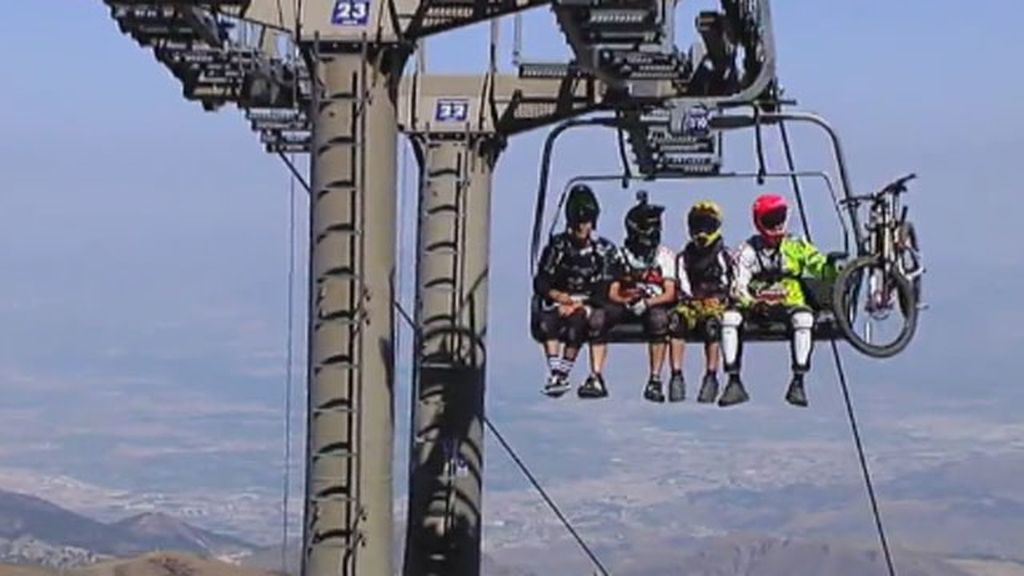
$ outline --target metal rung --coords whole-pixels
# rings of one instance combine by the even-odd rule
[[[335,225],[327,226],[322,231],[322,235],[327,233],[353,236],[360,236],[363,234],[362,229],[357,226],[346,224],[337,224]]]
[[[333,355],[335,356],[330,356],[319,364],[318,366],[314,366],[314,370],[329,367],[332,369],[354,371],[359,370],[359,365],[346,360],[340,360],[345,357],[342,355]],[[339,360],[331,360],[334,358],[339,358]]]
[[[355,498],[347,495],[335,494],[336,495],[320,496],[312,496],[311,499],[315,501],[322,502],[332,502],[355,503],[359,501]]]
[[[346,414],[353,414],[359,412],[356,408],[349,406],[333,408],[317,408],[313,410],[313,414],[329,414],[333,413]]]
[[[340,544],[334,543],[335,536],[330,541],[322,540],[315,544],[318,548],[323,549],[348,550],[349,551],[357,549],[359,546],[358,542],[354,544]],[[346,536],[346,538],[352,538],[352,536]]]
[[[338,324],[345,326],[357,326],[363,324],[366,317],[365,313],[356,317],[352,317],[347,311],[340,312],[336,312],[329,314],[324,314],[318,310],[317,317],[323,323],[330,322],[337,325]]]
[[[312,455],[310,459],[315,460],[335,458],[344,459],[351,459],[357,456],[357,452],[346,449],[344,450],[333,450],[330,452],[317,453]],[[331,483],[341,481],[337,478],[333,477],[316,477],[316,480]]]

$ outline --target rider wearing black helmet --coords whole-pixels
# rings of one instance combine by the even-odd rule
[[[606,298],[610,264],[615,248],[609,240],[593,235],[600,211],[596,198],[588,186],[580,184],[570,190],[565,207],[566,231],[552,237],[541,255],[533,289],[539,302],[531,320],[531,328],[535,338],[542,341],[550,373],[543,392],[553,397],[561,396],[571,387],[568,378],[582,344],[590,340],[591,373],[578,390],[579,397],[602,397],[607,395],[602,373],[607,345],[592,340],[603,335],[606,324]]]
[[[626,239],[615,260],[615,279],[610,286],[609,299],[642,321],[648,342],[650,375],[643,396],[652,402],[665,402],[661,380],[661,371],[664,363],[670,327],[671,307],[677,299],[677,274],[675,268],[676,260],[674,252],[661,244],[662,214],[665,207],[648,203],[646,193],[640,192],[638,204],[629,210],[625,218]],[[678,401],[684,398],[682,374],[677,368],[674,360],[669,400]]]

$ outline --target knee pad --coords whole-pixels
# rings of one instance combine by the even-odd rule
[[[653,308],[648,310],[644,318],[645,329],[649,336],[662,337],[668,333],[669,321],[667,310],[663,308]]]
[[[740,329],[743,319],[742,314],[735,310],[727,310],[722,314],[721,325],[721,339],[724,369],[729,375],[738,375],[741,369],[743,342],[740,336]]]
[[[797,310],[792,315],[791,320],[793,331],[791,350],[793,372],[799,374],[809,372],[811,356],[813,348],[813,340],[812,331],[815,321],[813,313],[807,310]]]
[[[530,324],[531,334],[534,339],[539,342],[555,339],[560,339],[562,335],[561,324],[557,317],[552,317],[552,314],[540,311],[536,311],[531,314]]]
[[[716,317],[710,317],[705,319],[701,328],[703,332],[705,339],[710,342],[718,341],[721,337],[722,322],[723,321]]]
[[[722,314],[721,323],[722,328],[737,328],[742,325],[743,317],[740,312],[733,310],[727,310]]]
[[[673,311],[668,314],[667,323],[667,329],[670,337],[682,339],[686,336],[687,330],[686,321],[681,317],[679,313]]]
[[[810,311],[806,310],[797,310],[791,314],[791,324],[794,330],[807,329],[813,329],[815,322],[814,314]]]
[[[566,344],[573,347],[579,347],[588,339],[589,333],[589,324],[587,315],[581,311],[577,311],[564,320],[565,324],[565,336]]]

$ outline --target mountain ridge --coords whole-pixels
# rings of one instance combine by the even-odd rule
[[[252,553],[258,547],[239,538],[202,529],[167,514],[149,512],[138,514],[110,523],[105,523],[61,507],[38,497],[0,489],[0,561],[15,563],[50,564],[56,566],[73,566],[108,558],[134,556],[160,550],[174,550],[209,557],[232,559]]]

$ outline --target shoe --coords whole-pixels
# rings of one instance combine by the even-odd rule
[[[804,379],[803,374],[794,374],[785,397],[786,401],[793,406],[804,407],[809,406],[804,387]]]
[[[708,372],[704,376],[698,398],[698,403],[713,403],[717,399],[719,388],[719,381],[715,372]]]
[[[569,390],[571,386],[566,375],[561,373],[556,372],[549,375],[542,392],[552,398],[557,398],[561,396]]]
[[[669,383],[669,395],[668,397],[670,402],[680,402],[685,400],[685,381],[682,373],[674,373],[671,377]]]
[[[577,394],[579,398],[590,399],[602,398],[608,396],[608,392],[602,376],[598,374],[591,374],[577,390]]]
[[[730,375],[726,386],[721,397],[719,399],[718,404],[721,408],[740,404],[749,400],[749,396],[746,391],[738,375]]]
[[[650,401],[661,403],[665,401],[665,397],[662,388],[662,384],[660,380],[652,379],[648,381],[643,393],[644,398]]]

